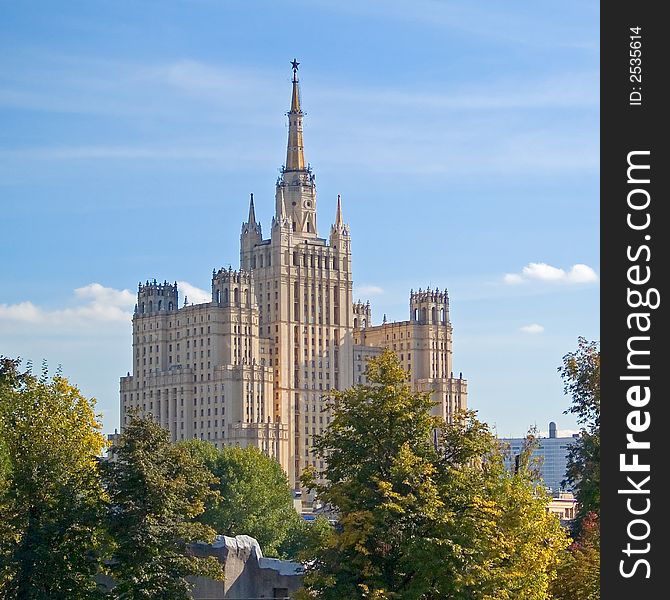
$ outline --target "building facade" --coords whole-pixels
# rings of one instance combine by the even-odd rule
[[[370,302],[353,301],[351,232],[343,217],[341,198],[337,198],[335,222],[331,225],[328,238],[320,238],[317,225],[317,200],[315,176],[304,157],[303,122],[297,68],[294,62],[286,160],[275,186],[275,212],[267,238],[256,218],[252,193],[247,221],[241,226],[239,270],[213,270],[211,302],[179,306],[179,294],[176,283],[149,281],[139,285],[133,321],[133,372],[120,380],[121,426],[136,412],[151,415],[170,432],[173,440],[199,438],[220,445],[256,446],[277,459],[287,472],[291,484],[298,489],[300,473],[307,465],[323,468],[312,449],[315,436],[323,432],[331,420],[324,408],[329,391],[365,382],[365,362],[388,347],[398,354],[415,390],[432,392],[436,412],[450,421],[454,412],[467,407],[467,382],[452,373],[452,332],[447,291],[428,290],[410,293],[409,320],[373,326]]]
[[[558,437],[556,423],[549,422],[549,437],[541,437],[537,439],[537,446],[532,453],[532,458],[539,460],[539,470],[542,481],[554,498],[559,498],[562,492],[571,492],[570,488],[563,487],[562,482],[566,478],[567,458],[570,445],[574,443],[579,436],[575,434],[571,437]],[[515,459],[523,450],[526,438],[504,438],[500,440],[509,447],[509,453],[506,458],[506,466],[510,469],[514,469]]]

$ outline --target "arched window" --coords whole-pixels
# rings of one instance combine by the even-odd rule
[[[310,233],[311,231],[311,224],[309,220],[307,222],[307,232]]]
[[[362,327],[365,328],[367,327],[367,320],[365,319],[363,319],[362,323]]]
[[[149,303],[149,312],[152,312],[153,310],[153,303],[151,300]]]
[[[159,312],[162,308],[162,300],[159,300],[158,302],[158,306],[157,310],[159,310]]]
[[[144,314],[145,312],[145,303],[141,303],[141,314]]]
[[[229,290],[226,286],[226,288],[224,288],[223,298],[223,302],[224,304],[228,304],[229,302]]]
[[[246,304],[249,304],[250,298],[248,289],[245,289],[244,292],[244,300]]]
[[[355,318],[354,321],[354,328],[358,328],[358,318]]]
[[[431,314],[431,321],[433,324],[437,322],[437,309],[436,307],[432,307]]]
[[[441,321],[444,325],[446,322],[446,312],[445,308],[442,308],[441,311]]]
[[[173,302],[170,301],[168,305],[168,310],[173,310]]]
[[[235,304],[238,304],[239,302],[239,292],[238,288],[234,288],[233,300]]]
[[[424,306],[421,310],[421,323],[426,323],[427,319],[427,310]]]
[[[216,292],[215,296],[215,300],[217,304],[220,304],[220,290],[217,289]]]

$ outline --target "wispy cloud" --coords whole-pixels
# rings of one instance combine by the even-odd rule
[[[542,325],[535,323],[527,325],[521,327],[519,330],[525,333],[534,335],[543,333],[545,328]]]
[[[568,73],[561,73],[546,77],[531,79],[509,79],[489,81],[484,83],[449,86],[443,89],[392,87],[326,87],[322,85],[309,90],[309,98],[316,99],[321,103],[326,100],[340,104],[373,107],[378,110],[396,110],[404,108],[450,111],[457,110],[470,111],[482,111],[543,108],[597,108],[599,100],[598,76],[596,72],[579,71]]]
[[[382,287],[375,285],[362,285],[356,287],[354,291],[354,295],[364,297],[371,296],[380,295],[384,293],[384,289]]]
[[[211,291],[209,292],[195,286],[185,281],[178,281],[177,284],[180,296],[182,302],[187,299],[189,304],[198,304],[211,302],[212,298]]]
[[[515,285],[531,281],[535,281],[570,284],[584,284],[597,283],[599,279],[595,271],[587,265],[583,264],[575,264],[567,271],[561,268],[555,267],[546,263],[530,263],[519,273],[509,273],[505,275],[503,279],[506,284]]]
[[[12,149],[0,149],[0,157],[9,158],[25,158],[43,160],[155,160],[173,160],[216,161],[222,163],[227,163],[231,161],[242,162],[261,162],[264,157],[254,154],[235,152],[231,148],[203,146],[199,147],[178,146],[170,147],[162,146],[124,145],[113,146],[103,145],[87,145],[85,146],[65,146],[39,147]]]
[[[407,3],[400,0],[369,0],[365,2],[335,2],[331,0],[309,0],[310,7],[316,5],[336,11],[366,17],[399,20],[403,22],[417,22],[434,28],[466,33],[510,44],[537,47],[547,47],[551,46],[579,48],[593,52],[597,51],[597,42],[585,26],[561,26],[562,19],[539,19],[530,15],[522,15],[518,12],[497,9],[493,3],[487,3],[484,8],[472,3],[442,2],[431,0],[416,0],[409,11]],[[571,22],[580,24],[587,22],[584,5],[567,3],[561,6],[566,14],[581,9],[581,20],[572,18]],[[596,20],[596,15],[588,14],[592,20]]]
[[[465,173],[594,170],[598,167],[597,133],[592,113],[598,106],[597,73],[587,70],[542,76],[455,83],[430,82],[426,85],[378,85],[342,86],[342,80],[311,74],[303,102],[319,109],[309,116],[311,130],[316,133],[310,143],[310,154],[316,163],[336,169],[355,167],[383,173],[440,174],[462,177]],[[12,64],[0,93],[0,105],[21,109],[100,116],[99,127],[86,131],[87,144],[64,141],[55,146],[6,146],[0,150],[1,158],[20,160],[86,160],[207,161],[237,169],[246,164],[276,162],[276,135],[289,97],[285,79],[263,69],[185,59],[155,64],[88,60],[80,57],[32,57],[31,62]],[[104,118],[124,119],[124,127],[110,129]],[[351,131],[349,117],[355,111],[362,125]],[[571,119],[556,119],[557,109],[570,109]],[[574,114],[589,113],[581,122]],[[122,131],[126,137],[120,140],[115,132]]]

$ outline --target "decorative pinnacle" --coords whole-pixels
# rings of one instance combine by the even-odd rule
[[[251,225],[256,225],[254,201],[253,194],[252,192],[250,195],[250,203],[249,210],[248,223]]]
[[[338,229],[342,227],[343,223],[342,214],[341,203],[341,199],[340,194],[338,194],[337,199],[337,205],[336,214],[335,225]]]
[[[297,73],[298,67],[300,63],[294,58],[295,59],[291,62],[293,73],[293,82],[297,81]]]

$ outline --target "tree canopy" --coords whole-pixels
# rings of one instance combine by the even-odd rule
[[[345,598],[424,600],[447,598],[475,600],[513,599],[544,600],[555,572],[558,552],[568,544],[567,536],[555,516],[546,513],[547,496],[533,483],[528,448],[516,474],[506,470],[497,440],[472,411],[459,414],[452,426],[431,414],[433,404],[429,394],[412,392],[396,355],[388,351],[368,362],[367,377],[369,384],[334,392],[330,403],[331,425],[315,444],[318,452],[328,463],[323,472],[307,471],[302,482],[338,514],[339,524],[322,549],[316,551],[307,571],[305,596],[327,600]]]
[[[583,520],[579,536],[563,554],[557,578],[552,586],[552,596],[557,600],[600,600],[600,532],[599,517],[593,512],[589,512]]]
[[[600,596],[600,392],[600,353],[598,343],[579,337],[576,351],[566,354],[558,370],[563,380],[565,393],[571,396],[571,406],[564,412],[575,414],[578,422],[582,427],[580,437],[569,447],[567,465],[566,482],[572,484],[578,504],[578,511],[572,525],[572,532],[575,540],[567,550],[562,553],[558,579],[552,589],[554,597],[561,600],[599,600]]]
[[[268,556],[283,556],[282,545],[287,538],[302,529],[302,521],[293,504],[293,496],[285,473],[279,463],[255,447],[225,447],[217,450],[212,444],[198,440],[190,440],[184,443],[192,452],[201,457],[216,479],[215,488],[219,493],[216,498],[208,502],[200,520],[214,529],[217,533],[232,536],[245,534],[257,539],[264,554]]]
[[[104,539],[102,504],[103,492],[99,475],[99,456],[105,443],[94,408],[94,401],[86,398],[62,376],[49,377],[46,365],[39,378],[29,370],[21,373],[19,360],[0,358],[0,505],[0,594],[3,598],[71,600],[97,597],[97,591],[93,576],[99,568],[101,545]]]
[[[117,583],[114,593],[117,598],[133,600],[177,600],[190,598],[188,576],[199,575],[220,579],[224,576],[220,565],[214,557],[199,558],[189,553],[187,545],[200,541],[212,541],[215,533],[212,528],[195,520],[204,512],[207,502],[218,495],[210,487],[217,481],[203,463],[183,445],[171,443],[168,432],[153,421],[151,417],[143,418],[135,415],[114,448],[114,459],[104,465],[105,486],[109,496],[109,531],[115,543],[112,565],[112,573]]]
[[[566,354],[563,358],[563,363],[558,370],[563,380],[565,393],[571,395],[571,406],[564,412],[575,414],[582,429],[580,437],[569,447],[567,465],[566,482],[572,485],[579,507],[573,530],[575,535],[579,535],[582,521],[590,513],[600,514],[600,351],[597,343],[580,337],[576,351]]]

